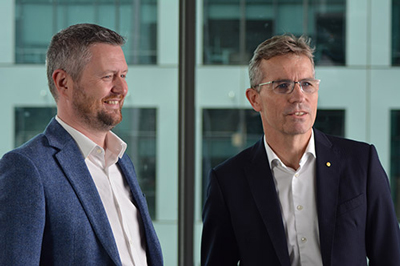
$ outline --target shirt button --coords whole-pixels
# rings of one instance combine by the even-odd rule
[[[97,153],[100,154],[102,152],[101,149],[97,149]]]
[[[303,209],[303,206],[302,205],[298,205],[297,207],[297,211],[298,209],[299,211]]]
[[[308,240],[304,237],[302,237],[301,240],[303,243],[307,241]]]
[[[295,177],[298,178],[299,176],[298,172],[297,174],[296,172]]]

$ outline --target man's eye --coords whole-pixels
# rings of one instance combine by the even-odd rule
[[[284,89],[289,88],[290,84],[285,82],[281,83],[278,83],[276,88],[280,89]]]
[[[288,82],[280,82],[276,85],[275,90],[275,91],[281,94],[283,94],[287,93],[290,89],[290,83]]]
[[[309,87],[314,85],[312,84],[311,83],[307,81],[303,81],[302,83],[301,81],[301,86],[304,87]]]

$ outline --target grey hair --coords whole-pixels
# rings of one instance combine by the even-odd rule
[[[262,60],[267,60],[272,58],[276,56],[283,55],[291,53],[299,55],[301,54],[307,56],[310,60],[314,68],[314,57],[313,53],[315,48],[310,46],[311,40],[307,37],[304,36],[296,37],[293,35],[284,34],[284,35],[275,36],[265,41],[259,45],[256,49],[252,58],[249,63],[249,70],[250,84],[253,88],[260,83],[263,78],[263,74],[260,69],[260,65]]]
[[[53,36],[48,49],[46,58],[47,76],[49,88],[55,100],[58,101],[58,94],[52,76],[55,70],[62,69],[70,75],[74,81],[79,81],[83,69],[92,57],[89,49],[93,44],[102,43],[121,46],[125,45],[125,39],[116,32],[98,25],[85,23],[73,25],[59,32]]]

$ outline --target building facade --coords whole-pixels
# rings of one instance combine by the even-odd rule
[[[304,34],[311,37],[316,48],[316,77],[321,80],[319,95],[319,111],[316,126],[325,132],[375,144],[391,183],[393,199],[400,219],[400,88],[398,80],[400,72],[400,0],[208,0],[198,1],[196,3],[196,122],[196,149],[195,162],[195,265],[199,265],[201,233],[201,214],[207,175],[210,168],[258,140],[262,135],[261,121],[246,100],[245,91],[249,86],[247,64],[257,44],[273,35],[285,33]],[[0,77],[3,85],[0,112],[3,123],[2,137],[0,141],[0,156],[42,131],[56,111],[54,101],[48,90],[44,60],[47,46],[53,34],[72,24],[85,22],[96,23],[113,29],[128,38],[124,50],[129,66],[128,82],[129,93],[125,102],[123,123],[114,130],[128,143],[128,151],[137,169],[141,185],[147,196],[150,211],[162,245],[166,265],[177,265],[178,169],[178,65],[179,0],[84,0],[78,1],[56,0],[2,0],[0,22]]]

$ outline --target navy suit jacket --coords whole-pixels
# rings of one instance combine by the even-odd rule
[[[4,155],[0,162],[0,265],[121,265],[119,254],[107,216],[98,192],[79,148],[74,140],[54,118],[49,124],[44,132],[22,146]],[[128,156],[124,155],[117,163],[131,190],[135,204],[139,211],[142,219],[147,246],[147,257],[149,265],[159,266],[163,265],[161,248],[149,215],[145,198],[139,187],[133,165]]]
[[[341,138],[328,136],[314,129],[316,156],[316,187],[317,207],[320,237],[320,247],[323,265],[342,266],[350,266],[367,265],[367,256],[371,266],[380,265],[400,266],[400,232],[391,197],[388,179],[380,163],[374,146]],[[208,193],[203,212],[203,228],[201,257],[202,265],[236,265],[239,260],[241,265],[254,265],[289,266],[290,262],[278,195],[269,165],[263,139],[256,144],[218,166],[210,171]]]

